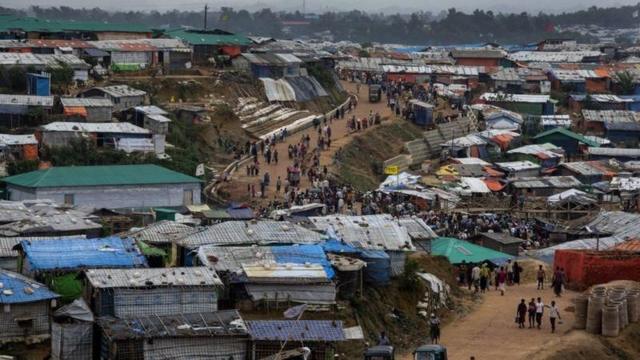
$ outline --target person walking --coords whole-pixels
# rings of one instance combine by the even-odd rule
[[[480,276],[481,270],[480,268],[477,264],[472,268],[471,273],[471,277],[473,284],[474,288],[474,292],[477,293],[479,292],[480,284]]]
[[[505,264],[505,268],[507,275],[507,284],[509,285],[513,285],[513,264],[510,258],[507,262],[506,266]]]
[[[523,269],[520,266],[517,261],[514,261],[513,266],[513,284],[519,286],[520,284],[520,275]]]
[[[544,284],[545,278],[546,276],[544,268],[543,270],[543,265],[539,265],[539,268],[537,272],[537,289],[539,290],[543,290],[544,288]]]
[[[498,285],[498,287],[501,292],[501,296],[505,296],[504,295],[506,289],[505,286],[507,278],[507,274],[504,268],[505,267],[500,267],[500,269],[497,275]]]
[[[536,310],[536,306],[535,299],[531,297],[531,301],[528,304],[528,312],[529,328],[533,328],[535,326]]]
[[[278,193],[279,194],[281,190],[282,183],[281,178],[282,177],[278,176],[276,182],[276,193]]]
[[[550,309],[549,312],[549,316],[551,327],[551,332],[555,334],[556,326],[556,321],[557,319],[561,320],[560,313],[558,308],[556,305],[555,301],[551,301],[551,302],[550,306],[545,306]]]
[[[528,309],[524,299],[521,299],[521,302],[518,304],[517,309],[516,322],[518,323],[518,327],[521,328],[525,328],[525,320],[527,315],[527,311]]]
[[[538,297],[536,303],[535,302],[536,310],[536,319],[537,329],[541,329],[542,320],[544,309],[544,304],[541,299],[541,297]]]
[[[391,344],[391,343],[385,332],[386,331],[381,331],[378,341],[378,345],[381,346],[390,346]]]
[[[490,270],[487,264],[483,263],[481,268],[480,271],[480,287],[481,293],[483,293],[487,290],[488,282],[490,274]]]
[[[561,294],[564,281],[563,278],[563,273],[558,266],[556,269],[552,278],[552,285],[554,293],[556,297],[561,297]]]
[[[431,313],[430,320],[429,320],[431,340],[432,344],[438,344],[440,336],[440,319],[433,313]]]

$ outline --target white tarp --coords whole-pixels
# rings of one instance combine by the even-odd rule
[[[276,80],[269,78],[260,78],[265,88],[265,92],[267,97],[269,101],[277,101],[292,102],[296,101],[295,92],[291,86],[286,80],[282,79]]]

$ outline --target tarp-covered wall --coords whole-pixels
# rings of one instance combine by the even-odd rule
[[[387,285],[390,281],[392,269],[391,268],[391,261],[389,255],[383,251],[379,250],[362,250],[359,257],[368,264],[364,269],[364,279],[368,282],[377,285]]]
[[[628,253],[608,251],[599,252],[571,250],[557,250],[554,259],[554,267],[564,268],[567,282],[581,288],[585,288],[597,284],[605,283],[616,280],[629,280],[640,281],[640,255],[632,253]]]
[[[266,77],[260,78],[265,88],[265,92],[269,101],[307,101],[312,100],[318,97],[328,96],[327,92],[315,78],[308,76],[296,76],[294,77],[287,77],[276,80]]]

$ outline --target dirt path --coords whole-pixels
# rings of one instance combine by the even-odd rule
[[[447,347],[449,360],[469,360],[472,355],[478,360],[485,360],[507,359],[511,360],[526,359],[527,355],[540,349],[553,340],[563,336],[570,330],[573,322],[573,312],[567,312],[565,308],[572,306],[571,299],[577,294],[570,292],[564,292],[562,297],[556,298],[550,289],[537,291],[535,284],[527,284],[519,287],[508,287],[505,296],[500,296],[498,291],[490,291],[485,295],[482,303],[473,311],[465,317],[455,320],[443,328],[441,343]],[[548,305],[553,299],[558,303],[563,323],[557,326],[556,334],[551,334],[547,308],[545,312],[541,330],[533,329],[518,329],[515,319],[516,307],[522,297],[528,302],[533,297],[542,297],[543,302]],[[412,359],[411,355],[405,354],[400,356],[400,360],[407,360]]]
[[[260,177],[254,177],[246,176],[246,168],[241,168],[235,173],[232,184],[228,184],[224,189],[229,192],[233,200],[246,199],[248,195],[247,184],[254,184],[258,193],[260,188],[259,183],[265,171],[269,172],[271,179],[270,184],[267,188],[267,199],[282,198],[282,190],[279,195],[275,194],[277,177],[281,177],[283,184],[287,174],[287,167],[292,165],[293,161],[288,159],[287,152],[288,146],[297,144],[303,135],[309,134],[311,139],[311,147],[316,148],[318,137],[318,132],[311,128],[291,135],[283,142],[278,143],[274,148],[278,151],[279,163],[266,164],[263,157],[259,155],[260,167]],[[334,120],[330,125],[332,132],[332,146],[321,153],[320,166],[330,165],[335,152],[351,140],[353,135],[348,132],[347,125],[347,119],[354,115],[361,118],[368,116],[370,111],[379,112],[382,118],[388,117],[393,120],[391,112],[384,100],[377,103],[369,103],[366,92],[367,86],[361,86],[358,106],[351,112],[346,114],[344,119]],[[341,82],[347,92],[356,94],[356,85],[348,82]],[[304,176],[301,182],[301,190],[309,187],[308,177]],[[357,134],[367,133],[362,131]]]

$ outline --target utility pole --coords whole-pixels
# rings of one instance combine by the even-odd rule
[[[207,28],[207,20],[208,6],[209,5],[205,4],[204,9],[204,30],[208,29]]]

